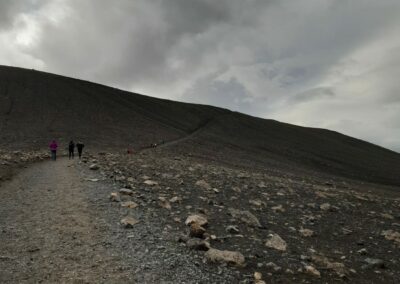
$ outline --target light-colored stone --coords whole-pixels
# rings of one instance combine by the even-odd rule
[[[170,202],[168,200],[167,201],[165,197],[159,197],[159,205],[163,208],[170,210],[172,208]]]
[[[211,186],[204,180],[198,180],[195,184],[195,185],[205,189],[210,190],[211,188]]]
[[[254,227],[261,227],[261,225],[259,221],[255,215],[248,211],[244,211],[232,208],[231,207],[228,211],[232,217],[241,221],[243,221],[242,222]]]
[[[206,259],[211,262],[215,262],[219,263],[223,262],[239,266],[244,266],[245,262],[245,257],[240,252],[234,251],[229,251],[225,250],[223,251],[216,249],[210,248],[205,254]]]
[[[344,264],[342,263],[330,261],[327,257],[326,257],[322,255],[314,254],[310,257],[313,262],[326,269],[332,270],[336,272],[339,276],[343,276],[347,274],[347,270]]]
[[[169,201],[169,202],[174,203],[178,202],[182,200],[180,197],[176,196],[172,197]]]
[[[265,244],[268,247],[281,251],[286,251],[287,247],[287,245],[285,241],[277,234],[270,234],[268,239]]]
[[[226,231],[233,234],[238,234],[240,231],[238,227],[233,225],[230,225],[226,227]]]
[[[111,201],[116,202],[120,202],[121,200],[121,199],[118,193],[117,192],[113,192],[109,195],[111,196],[109,197]]]
[[[249,200],[249,203],[252,205],[259,207],[263,206],[263,202],[261,200],[257,199],[258,200]]]
[[[262,279],[262,274],[259,272],[255,272],[254,275],[254,283],[257,284],[265,284],[267,283],[263,280]]]
[[[96,164],[91,164],[93,165],[90,165],[89,169],[92,170],[98,170],[99,168],[100,167]]]
[[[125,188],[121,188],[119,191],[120,194],[123,195],[133,195],[133,191],[129,189]]]
[[[208,220],[207,219],[204,215],[198,214],[194,214],[189,216],[188,216],[185,222],[185,226],[186,224],[187,226],[193,223],[197,223],[201,226],[206,226],[208,224]]]
[[[324,211],[327,211],[331,209],[331,205],[328,203],[324,203],[320,205],[320,209]]]
[[[314,232],[313,230],[301,228],[299,231],[302,236],[305,237],[309,237],[314,236]]]
[[[383,236],[388,240],[394,241],[396,244],[400,246],[400,233],[396,231],[392,230],[384,230],[386,231],[382,231],[382,236]]]
[[[191,249],[204,251],[208,251],[211,248],[210,243],[204,240],[197,238],[190,238],[186,243],[187,247]]]
[[[150,186],[154,186],[158,185],[158,182],[151,180],[145,180],[143,183]]]
[[[306,265],[308,266],[305,266],[305,273],[316,277],[320,278],[321,276],[320,272],[314,267],[310,265]]]
[[[122,225],[126,228],[134,228],[132,227],[138,223],[140,222],[136,219],[132,217],[128,216],[127,216],[120,220],[121,225]]]
[[[279,206],[274,206],[270,208],[275,212],[283,212],[281,213],[285,212],[285,210],[282,205],[277,205]]]
[[[204,228],[196,222],[192,222],[190,225],[190,231],[189,235],[192,237],[201,238],[203,238],[203,236],[206,231],[206,229]]]
[[[138,204],[132,201],[124,201],[126,202],[121,202],[121,207],[125,207],[128,208],[133,209],[139,206],[138,205]]]

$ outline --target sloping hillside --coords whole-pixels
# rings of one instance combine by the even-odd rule
[[[369,143],[328,130],[300,127],[271,120],[257,118],[215,107],[162,100],[119,90],[101,85],[65,77],[26,69],[7,67],[0,67],[0,144],[7,148],[32,148],[45,147],[50,139],[55,138],[64,143],[71,139],[81,139],[88,145],[94,146],[99,149],[114,148],[124,149],[129,145],[138,148],[162,141],[168,142],[163,149],[167,151],[193,153],[208,158],[240,165],[285,168],[289,170],[302,169],[322,171],[360,179],[396,185],[400,185],[400,154]]]

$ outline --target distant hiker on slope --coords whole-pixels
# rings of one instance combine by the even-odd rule
[[[74,157],[75,143],[71,140],[69,143],[69,148],[68,146],[69,150],[69,159],[73,158],[71,159],[75,158]]]
[[[57,142],[54,139],[49,145],[49,146],[51,153],[51,159],[55,161],[56,159],[56,154],[58,146]]]
[[[79,141],[76,145],[78,151],[79,159],[81,159],[82,153],[84,146],[84,144],[83,143]]]

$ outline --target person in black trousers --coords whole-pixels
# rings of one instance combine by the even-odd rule
[[[69,143],[69,159],[74,158],[74,154],[75,146],[74,142],[71,140]]]
[[[79,142],[76,144],[77,148],[79,157],[79,159],[81,159],[82,153],[84,146],[85,145],[81,142]]]

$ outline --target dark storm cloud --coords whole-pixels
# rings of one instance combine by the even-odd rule
[[[41,1],[16,0],[0,2],[0,62],[49,71],[90,80],[155,96],[216,105],[266,117],[270,117],[298,124],[330,128],[392,147],[400,141],[400,129],[394,124],[386,124],[387,132],[379,131],[383,122],[394,119],[400,120],[398,80],[396,76],[400,71],[400,41],[398,36],[400,28],[400,2],[396,0],[377,1],[369,0],[301,0],[297,1],[285,0],[121,0],[117,1],[99,0],[63,0]],[[372,117],[381,123],[362,123]],[[371,137],[369,127],[375,127],[376,136]],[[394,135],[390,141],[382,136]],[[342,123],[338,121],[352,121],[352,123]]]

